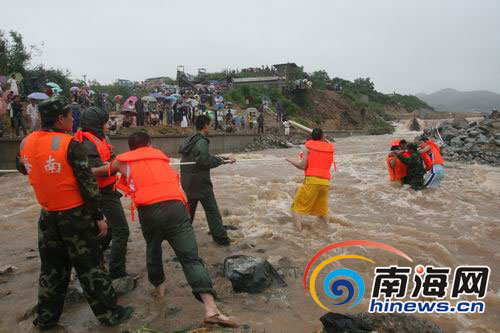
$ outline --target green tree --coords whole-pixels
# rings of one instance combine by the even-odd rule
[[[354,88],[359,91],[367,94],[374,91],[374,84],[371,80],[370,78],[359,78],[354,80],[353,85]]]
[[[4,32],[0,29],[0,74],[4,74],[4,75],[9,73],[8,66],[9,62],[8,53],[9,47],[9,43],[5,36]]]
[[[24,44],[22,35],[14,31],[9,32],[12,42],[8,50],[9,70],[12,73],[16,73],[18,72],[24,75],[25,73],[25,69],[29,62],[31,58],[31,52],[28,51]]]
[[[319,70],[321,71],[316,71],[309,75],[310,79],[311,80],[313,84],[313,88],[320,89],[326,89],[327,86],[330,80],[328,73],[324,70]]]

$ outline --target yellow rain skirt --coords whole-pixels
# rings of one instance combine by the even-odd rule
[[[317,177],[310,177],[305,177],[304,183],[299,188],[296,193],[291,207],[292,211],[302,215],[321,216],[328,216],[328,204],[329,184],[329,180]]]

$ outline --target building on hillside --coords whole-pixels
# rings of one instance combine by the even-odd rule
[[[284,63],[282,64],[277,64],[273,65],[279,75],[286,77],[285,78],[286,80],[287,74],[291,69],[295,69],[299,67],[294,63]]]
[[[273,87],[282,88],[286,86],[286,81],[284,77],[278,76],[270,76],[266,77],[260,77],[238,78],[232,78],[230,83],[232,86],[251,85],[258,86]]]
[[[126,86],[134,86],[134,82],[130,81],[131,80],[121,79],[117,79],[116,82],[116,84]]]

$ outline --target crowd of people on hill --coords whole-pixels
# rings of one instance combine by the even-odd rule
[[[79,129],[81,116],[88,108],[95,106],[104,110],[111,116],[108,124],[111,136],[116,134],[120,128],[151,127],[166,125],[177,127],[181,129],[183,133],[187,133],[189,128],[194,128],[196,118],[202,115],[208,116],[212,121],[212,125],[214,130],[226,133],[264,133],[265,113],[271,113],[271,103],[270,99],[264,99],[260,106],[250,102],[251,96],[246,98],[246,105],[242,105],[243,110],[235,106],[232,102],[225,100],[224,96],[220,90],[211,90],[206,87],[202,87],[191,90],[177,90],[178,94],[171,92],[153,93],[143,96],[132,96],[122,101],[123,97],[118,95],[111,99],[109,95],[104,93],[96,93],[85,86],[78,89],[70,89],[69,94],[71,103],[69,107],[73,116],[73,133]],[[3,95],[7,112],[12,129],[12,137],[26,136],[30,132],[40,129],[41,125],[38,107],[39,100],[20,95],[14,75],[7,83],[11,84]],[[290,123],[286,120],[285,111],[280,102],[275,102],[276,122],[284,128],[285,135],[289,135]],[[47,87],[44,94],[49,97],[63,95],[62,90]],[[0,136],[4,135],[1,121],[0,120]]]

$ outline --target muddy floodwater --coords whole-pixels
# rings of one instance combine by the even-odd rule
[[[220,296],[220,309],[259,332],[313,332],[322,326],[318,318],[325,313],[303,289],[301,279],[307,263],[317,251],[335,242],[362,239],[386,243],[402,251],[413,259],[413,263],[383,250],[359,247],[351,247],[329,252],[320,259],[339,254],[355,254],[371,258],[375,263],[345,260],[332,263],[330,268],[348,267],[355,270],[363,277],[366,287],[365,296],[356,307],[348,310],[348,305],[335,307],[336,312],[353,313],[367,310],[375,266],[400,265],[414,267],[418,264],[454,268],[460,265],[489,265],[491,271],[484,314],[421,314],[417,315],[434,321],[447,332],[500,332],[500,169],[484,166],[449,163],[446,168],[446,178],[439,189],[416,192],[389,184],[385,164],[385,156],[380,154],[360,154],[387,151],[389,141],[395,137],[412,139],[416,133],[401,133],[394,135],[339,138],[335,144],[337,169],[330,186],[330,212],[332,223],[325,225],[313,219],[306,219],[304,233],[297,232],[291,223],[289,208],[296,188],[303,180],[302,173],[284,161],[284,156],[296,156],[299,149],[272,150],[236,155],[238,159],[271,159],[267,161],[244,162],[220,167],[212,171],[215,191],[225,223],[238,227],[229,235],[240,242],[228,248],[219,247],[211,241],[203,212],[199,206],[194,226],[200,250]],[[40,264],[37,249],[37,219],[39,208],[26,178],[17,174],[0,176],[0,264],[17,266],[16,271],[0,276],[0,332],[28,332],[32,318],[22,321],[24,312],[36,303],[37,285]],[[128,271],[140,275],[137,289],[119,299],[119,303],[133,305],[136,311],[132,319],[117,328],[101,328],[86,303],[66,307],[60,322],[68,332],[109,332],[134,331],[144,326],[163,332],[170,332],[195,325],[203,320],[203,308],[192,296],[179,264],[172,259],[174,253],[165,242],[163,255],[169,287],[163,300],[155,300],[150,296],[151,287],[147,279],[145,264],[145,245],[138,222],[130,223],[130,200],[123,199],[131,230],[127,261]],[[226,257],[238,253],[257,255],[265,258],[278,267],[284,267],[288,287],[253,295],[233,293],[227,280],[220,276],[220,266]],[[319,292],[319,297],[325,305],[332,302]]]

